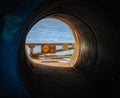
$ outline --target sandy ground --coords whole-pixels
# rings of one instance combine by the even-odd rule
[[[88,78],[78,70],[72,67],[67,67],[70,65],[67,63],[55,63],[51,62],[51,63],[46,62],[42,63],[40,60],[34,59],[33,60],[34,63],[33,70],[36,75],[36,76],[35,80],[38,82],[35,82],[35,85],[37,85],[37,91],[40,91],[37,94],[39,96],[43,96],[40,98],[63,98],[63,96],[72,96],[72,98],[79,98],[76,96],[87,96],[85,97],[80,97],[83,98],[89,98],[89,96],[94,95],[95,91],[96,91],[95,87],[96,87],[94,83],[91,79]],[[35,96],[36,96],[36,90],[35,92]],[[50,66],[51,65],[53,66]]]
[[[69,63],[65,62],[64,63],[58,62],[49,62],[45,61],[43,62],[40,60],[36,59],[32,59],[32,61],[34,64],[32,67],[33,71],[37,74],[55,74],[53,73],[58,74],[69,74],[73,71],[70,70],[73,70],[73,66],[72,68]]]
[[[69,63],[67,62],[62,62],[64,63],[60,62],[54,62],[57,60],[51,61],[43,61],[36,59],[31,60],[36,64],[41,64],[45,66],[49,66],[62,67],[71,67]]]
[[[63,63],[45,62],[41,62],[41,61],[36,59],[32,59],[32,63],[33,61],[34,63],[32,66],[33,70],[36,75],[36,77],[34,79],[35,82],[32,83],[34,89],[34,93],[35,97],[36,95],[40,97],[41,98],[63,98],[65,96],[69,97],[69,96],[73,98],[78,98],[78,96],[81,96],[81,98],[90,98],[88,97],[92,96],[92,98],[103,98],[106,93],[106,90],[108,90],[106,85],[112,85],[108,82],[105,82],[105,84],[104,84],[104,80],[94,80],[93,78],[89,77],[84,74],[79,70],[76,69],[72,67],[67,67],[70,65],[67,63]],[[110,97],[105,97],[108,98]],[[104,92],[105,90],[105,94]],[[53,66],[50,66],[51,65]],[[110,90],[111,92],[111,89]]]

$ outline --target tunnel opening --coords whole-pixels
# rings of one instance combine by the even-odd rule
[[[82,15],[83,15],[81,11],[80,15],[79,17],[78,12],[74,13],[72,12],[74,9],[70,11],[69,9],[71,9],[69,7],[65,9],[64,6],[57,5],[59,6],[53,5],[56,7],[50,7],[50,9],[45,8],[45,11],[41,9],[42,10],[39,10],[40,8],[33,13],[28,19],[25,24],[24,28],[22,32],[19,47],[19,58],[18,56],[19,70],[20,74],[25,86],[28,90],[32,96],[50,96],[54,94],[60,96],[66,94],[64,95],[75,94],[79,94],[79,88],[80,86],[77,87],[75,83],[77,82],[79,84],[81,80],[76,78],[76,77],[82,75],[78,73],[81,72],[93,72],[95,67],[94,65],[96,64],[98,52],[96,36],[95,36],[93,28],[87,22]],[[28,55],[25,49],[26,49],[26,37],[29,32],[34,25],[39,21],[46,18],[53,18],[61,21],[65,23],[70,28],[72,32],[74,37],[75,43],[74,53],[73,53],[70,61],[69,62],[71,67],[70,68],[66,67],[56,67],[48,66],[34,69],[35,64]],[[53,88],[49,88],[49,86],[53,85],[53,83],[58,84],[57,87]],[[66,89],[68,92],[65,91],[64,92],[64,87],[68,86],[70,86],[70,90]],[[76,88],[77,89],[72,89],[72,85],[74,84]],[[39,84],[41,83],[41,82],[46,85],[44,89],[44,85],[43,85]],[[71,92],[73,92],[68,94],[69,91]],[[73,81],[71,80],[73,77]],[[58,81],[55,80],[58,79]],[[35,46],[30,46],[33,47]],[[68,82],[71,81],[73,82]],[[32,90],[34,89],[35,91]],[[63,9],[64,7],[64,11]],[[60,82],[60,86],[59,84]]]
[[[57,38],[57,42],[54,42],[55,38],[51,39],[52,41],[48,40],[50,39],[46,37],[48,36],[44,36],[44,34],[40,33],[40,35],[43,35],[44,37],[41,38],[42,43],[31,43],[27,43],[28,36],[26,37],[25,48],[26,59],[29,65],[29,66],[34,73],[38,74],[47,73],[51,73],[51,72],[56,74],[57,73],[61,73],[65,74],[66,70],[71,70],[71,68],[76,68],[77,64],[76,64],[79,60],[80,62],[81,52],[80,54],[81,48],[80,44],[81,36],[78,32],[79,32],[75,27],[70,21],[73,18],[68,19],[65,17],[69,15],[59,14],[51,14],[41,19],[40,21],[44,21],[48,19],[54,19],[54,21],[56,20],[62,23],[65,27],[62,27],[61,29],[66,27],[66,30],[70,31],[69,32],[69,34],[65,34],[65,30],[64,33],[64,34],[59,35]],[[38,46],[37,48],[42,51],[39,51],[42,53],[33,53],[34,49],[36,44],[38,45],[42,45],[40,47]],[[50,48],[51,45],[52,47],[52,53],[51,50],[49,51],[48,47]],[[64,51],[63,53],[57,53],[57,51]],[[61,40],[60,42],[60,36],[64,36]],[[61,32],[60,28],[58,29],[58,33]],[[43,42],[42,38],[43,38],[45,37],[45,39]],[[57,33],[54,30],[51,32]],[[69,40],[65,40],[67,39],[67,35]],[[27,51],[28,47],[30,49]],[[32,27],[31,30],[29,31],[32,31]],[[52,30],[47,29],[50,31]],[[51,24],[51,21],[50,23],[48,24]],[[56,25],[55,25],[56,27],[58,26]],[[37,40],[36,37],[35,40]],[[60,68],[63,67],[65,68]],[[52,21],[52,25],[53,23]],[[29,54],[28,52],[29,50]],[[47,52],[48,50],[48,54]],[[34,25],[35,27],[35,24]],[[40,30],[40,27],[39,28]],[[58,47],[58,50],[57,49]],[[73,51],[70,51],[71,50]],[[66,51],[68,52],[65,52]]]
[[[74,57],[72,57],[76,49],[74,48],[75,44],[75,37],[69,26],[65,23],[60,20],[59,20],[55,18],[46,18],[42,19],[35,24],[28,33],[26,39],[25,46],[25,50],[27,55],[30,61],[31,60],[34,64],[35,65],[43,65],[61,67],[72,67],[75,66],[70,63],[75,61],[71,59]],[[80,53],[75,53],[78,54]],[[77,52],[79,52],[78,50]]]
[[[46,64],[46,61],[49,61],[50,59],[48,60],[47,60],[49,57],[52,58],[53,55],[53,58],[54,58],[56,50],[56,46],[55,43],[51,43],[49,40],[48,43],[44,43],[45,41],[42,44],[41,42],[41,47],[39,49],[41,48],[41,54],[43,51],[43,54],[41,56],[40,53],[33,53],[33,49],[35,48],[35,44],[40,45],[37,43],[26,43],[26,39],[28,38],[24,38],[25,44],[24,46],[26,61],[27,59],[27,63],[31,69],[31,70],[36,69],[37,69],[35,72],[39,73],[39,71],[38,69],[43,70],[45,66],[43,67],[42,65],[46,65],[47,70],[50,69],[51,71],[53,70],[49,68],[51,66],[58,67],[59,70],[59,67],[71,67],[80,70],[82,68],[85,70],[83,71],[88,71],[92,69],[95,63],[97,54],[97,47],[96,40],[94,34],[92,30],[86,22],[81,19],[79,19],[72,15],[66,14],[49,14],[51,15],[47,15],[42,18],[39,17],[37,20],[33,20],[32,26],[29,29],[26,33],[27,34],[29,34],[29,31],[31,31],[33,26],[39,21],[41,21],[45,19],[55,19],[60,21],[67,25],[68,27],[71,31],[74,41],[71,43],[65,43],[63,40],[62,47],[62,48],[68,48],[66,50],[70,49],[69,48],[74,49],[73,53],[67,55],[72,55],[69,58],[69,62],[68,60],[66,65],[66,63],[60,63],[58,64],[54,62],[50,63],[50,62]],[[53,47],[53,49],[51,48],[53,51],[51,55],[51,50],[48,55],[44,52],[47,50],[48,51],[50,47]],[[26,53],[27,48],[30,48],[30,55],[27,51]],[[43,68],[39,68],[38,65],[42,66]],[[36,59],[31,59],[31,57],[34,58],[38,58]],[[55,59],[52,59],[51,60],[52,61],[54,60],[55,62]],[[65,57],[68,59],[68,56]],[[41,63],[39,62],[44,61]],[[47,40],[49,39],[48,37]],[[58,44],[60,45],[59,42]],[[71,46],[68,45],[70,44]],[[37,40],[36,38],[35,40]],[[61,49],[63,50],[65,49]],[[67,54],[63,54],[65,55]],[[35,67],[36,65],[36,68]],[[53,72],[54,74],[54,71]]]

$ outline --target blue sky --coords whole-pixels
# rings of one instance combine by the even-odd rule
[[[57,19],[50,18],[46,18],[44,19],[43,19],[39,21],[32,27],[28,33],[27,37],[26,38],[26,42],[31,42],[35,43],[33,42],[42,43],[73,43],[74,41],[73,34],[69,27],[63,22]]]
[[[32,27],[28,33],[27,37],[26,38],[26,43],[74,43],[74,39],[73,34],[69,27],[63,22],[57,19],[50,18],[46,18],[44,19],[43,19],[39,21]],[[70,51],[65,51],[57,53],[58,54],[62,54],[71,53],[74,51],[72,50],[68,50]],[[38,46],[37,45],[34,49],[35,52],[40,52],[40,47]],[[29,53],[29,48],[27,48],[27,49]]]

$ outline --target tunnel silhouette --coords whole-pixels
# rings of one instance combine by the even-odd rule
[[[102,10],[101,11],[101,7],[91,2],[83,1],[63,0],[65,1],[54,0],[38,1],[34,2],[31,0],[29,4],[25,3],[22,8],[26,8],[25,11],[21,8],[22,4],[22,0],[16,10],[13,8],[17,6],[14,4],[10,4],[14,6],[8,6],[12,9],[5,9],[5,13],[2,13],[3,18],[4,27],[1,26],[1,31],[3,31],[1,38],[1,46],[2,62],[2,66],[4,66],[2,69],[3,80],[3,85],[0,90],[4,93],[0,96],[14,96],[19,97],[23,96],[28,97],[52,98],[56,97],[57,98],[68,97],[70,96],[74,98],[84,98],[91,97],[95,98],[108,97],[112,97],[112,81],[116,82],[119,76],[118,63],[118,50],[117,46],[118,42],[118,37],[117,32],[114,28],[111,22],[110,24],[109,18],[103,16],[108,14]],[[70,26],[73,32],[76,32],[76,35],[78,38],[79,43],[78,46],[83,45],[80,49],[80,53],[76,52],[73,57],[76,59],[76,62],[72,68],[48,67],[40,69],[40,73],[36,74],[32,69],[33,63],[30,61],[25,52],[25,39],[29,31],[34,24],[45,17],[50,17],[62,20]],[[9,46],[12,49],[7,50]],[[4,26],[8,26],[9,28],[5,28]],[[30,8],[31,4],[33,6]],[[113,93],[116,94],[117,91]],[[14,27],[12,27],[12,23]],[[2,88],[4,88],[3,92]],[[74,57],[79,56],[76,58]],[[13,56],[13,58],[10,57]]]

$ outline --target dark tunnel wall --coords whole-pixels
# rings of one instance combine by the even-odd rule
[[[44,0],[19,0],[21,1],[13,0],[12,1],[6,0],[2,1],[4,2],[0,1],[0,8],[0,97],[7,96],[11,96],[20,97],[22,96],[29,97],[29,95],[27,91],[24,87],[23,83],[19,74],[18,63],[18,50],[21,33],[23,31],[24,25],[29,16],[31,15],[34,10],[38,5],[42,7],[44,4]],[[99,61],[95,64],[102,65],[93,67],[96,69],[93,71],[100,73],[104,72],[103,75],[104,77],[104,73],[109,74],[109,75],[111,78],[111,80],[115,80],[119,78],[119,52],[119,34],[118,36],[119,29],[119,25],[118,27],[119,20],[116,19],[120,16],[116,15],[116,14],[114,10],[118,11],[118,6],[113,8],[110,7],[113,6],[117,6],[113,4],[118,4],[116,3],[106,5],[107,3],[100,1],[100,3],[90,2],[89,0],[88,4],[91,3],[97,7],[97,5],[99,10],[101,7],[101,12],[95,12],[98,13],[103,17],[105,17],[105,21],[106,19],[107,23],[103,24],[109,26],[106,28],[110,28],[111,32],[111,34],[109,30],[107,31],[105,27],[106,33],[102,33],[98,35],[98,37],[103,40],[98,40],[98,42],[102,44],[102,49],[104,50],[100,50],[100,55],[102,54],[102,56],[98,57]],[[117,87],[119,86],[118,82],[114,81]],[[104,30],[104,25],[103,28],[102,27],[101,32]],[[55,2],[59,2],[57,0],[55,1],[53,0]],[[45,5],[49,5],[47,2]],[[103,52],[105,53],[103,55],[102,51]],[[51,4],[52,2],[52,0],[50,2]],[[96,26],[97,24],[93,25]],[[68,1],[70,0],[65,0]]]
[[[0,66],[1,64],[0,69],[0,96],[11,96],[15,97],[28,96],[27,92],[23,86],[18,73],[17,59],[18,57],[18,45],[20,37],[20,33],[22,30],[22,29],[24,26],[25,21],[36,6],[41,4],[45,1],[41,0],[21,0],[13,0],[11,1],[7,0],[2,1],[4,2],[0,1],[0,8],[1,6],[0,15],[0,51]]]

